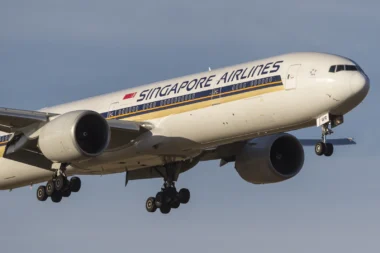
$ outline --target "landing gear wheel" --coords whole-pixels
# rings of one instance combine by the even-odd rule
[[[171,206],[165,203],[166,204],[163,204],[160,208],[161,213],[166,214],[168,214],[171,210]]]
[[[170,202],[171,201],[177,198],[177,192],[175,188],[171,187],[169,188],[167,188],[165,192],[166,201]]]
[[[171,208],[176,209],[180,206],[180,202],[178,198],[177,198],[170,203]]]
[[[49,197],[48,196],[46,192],[46,187],[44,186],[39,186],[37,190],[37,199],[40,201],[47,201],[45,200]]]
[[[190,198],[190,191],[188,189],[184,188],[185,189],[181,189],[178,194],[178,198],[180,202],[181,203],[183,204],[187,204],[189,202]]]
[[[67,190],[62,191],[62,196],[65,197],[69,197],[71,194],[71,190],[69,189],[65,189]]]
[[[55,203],[59,203],[62,199],[62,193],[58,191],[54,191],[52,195],[51,196],[51,200]]]
[[[334,150],[334,148],[333,144],[329,143],[325,144],[326,146],[326,147],[324,155],[328,157],[332,155]]]
[[[70,180],[70,190],[73,192],[78,192],[80,190],[81,186],[81,182],[80,178],[76,177],[72,177]]]
[[[57,191],[61,191],[63,188],[65,184],[65,178],[61,175],[60,175],[56,177],[55,182],[55,188]]]
[[[55,190],[55,185],[53,181],[51,180],[49,180],[46,185],[46,192],[48,196],[52,196]]]
[[[155,205],[157,208],[161,208],[165,200],[164,192],[158,192],[155,199]]]
[[[157,208],[156,203],[156,199],[153,197],[149,197],[146,202],[146,209],[147,211],[152,213],[156,211]]]
[[[315,152],[318,156],[322,156],[325,153],[326,147],[325,143],[321,142],[317,142],[319,143],[316,143],[315,148]]]

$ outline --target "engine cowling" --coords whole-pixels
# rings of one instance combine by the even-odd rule
[[[275,135],[267,136],[254,139],[247,143],[242,150],[236,157],[235,164],[235,169],[243,179],[251,183],[258,184],[274,183],[286,180],[293,177],[299,173],[303,166],[304,160],[304,152],[303,147],[296,137],[289,134],[284,133]]]
[[[38,144],[41,151],[45,157],[54,162],[65,163],[83,160],[100,155],[108,146],[110,139],[110,129],[106,120],[99,114],[97,112],[81,110],[79,111],[74,111],[63,114],[54,119],[42,127],[39,136]]]

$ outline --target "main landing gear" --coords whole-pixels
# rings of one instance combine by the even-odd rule
[[[330,135],[334,132],[329,128],[330,122],[328,122],[322,125],[322,136],[321,141],[317,142],[315,146],[315,153],[319,156],[320,156],[324,155],[328,157],[332,155],[334,151],[334,147],[332,143],[328,143],[326,142],[327,140],[326,136],[329,135]]]
[[[165,182],[160,192],[157,193],[155,197],[149,197],[146,202],[146,210],[149,212],[155,212],[158,208],[164,214],[168,214],[172,209],[176,209],[182,204],[187,204],[190,199],[190,191],[187,189],[181,189],[177,192],[174,181],[178,179],[180,168],[180,163],[175,163],[167,166],[169,167],[165,167],[166,172],[165,175],[159,172],[163,177]]]
[[[181,189],[178,193],[174,185],[174,182],[171,186],[166,186],[166,182],[161,190],[161,191],[156,194],[156,197],[149,197],[146,202],[146,208],[148,212],[154,212],[159,208],[161,212],[161,213],[165,214],[169,213],[172,209],[177,209],[180,205],[181,204],[186,204],[189,202],[190,198],[190,191],[187,189]]]
[[[52,179],[47,182],[46,186],[39,186],[37,190],[37,199],[40,201],[46,201],[49,196],[53,202],[57,203],[61,201],[63,197],[69,197],[72,192],[78,192],[81,187],[81,180],[77,177],[72,177],[69,181],[65,173],[66,168],[68,164],[61,164],[60,168],[54,175]]]

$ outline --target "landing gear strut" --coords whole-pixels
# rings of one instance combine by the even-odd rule
[[[180,169],[180,163],[174,163],[165,167],[166,174],[159,173],[164,177],[164,183],[162,187],[160,192],[157,193],[155,197],[149,197],[146,202],[146,210],[149,212],[154,212],[158,209],[160,209],[161,213],[165,214],[169,213],[173,209],[177,209],[181,204],[185,204],[189,202],[190,198],[190,191],[184,188],[178,191],[176,189],[174,181],[177,181]]]
[[[315,146],[315,153],[319,156],[320,156],[324,155],[329,157],[330,156],[333,154],[334,148],[333,144],[329,143],[327,143],[327,135],[330,135],[334,132],[329,128],[330,122],[328,122],[322,125],[322,136],[321,141],[317,142]]]
[[[46,186],[39,186],[37,190],[37,199],[40,201],[46,201],[49,196],[53,202],[57,203],[61,201],[63,197],[69,197],[72,192],[78,192],[81,187],[81,180],[77,177],[72,177],[69,181],[66,175],[66,168],[69,164],[61,164],[59,169],[55,173],[52,179],[47,182]]]

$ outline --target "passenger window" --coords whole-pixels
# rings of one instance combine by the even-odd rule
[[[344,65],[338,65],[336,71],[336,72],[343,71],[344,71],[345,67]]]
[[[335,73],[335,71],[336,65],[334,65],[330,67],[329,72],[334,73]]]

